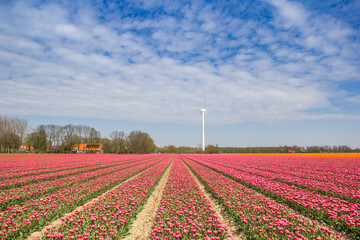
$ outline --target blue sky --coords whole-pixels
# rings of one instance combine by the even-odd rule
[[[360,1],[309,1],[266,0],[260,1],[146,1],[0,1],[0,115],[25,117],[33,127],[43,123],[72,124],[84,124],[94,126],[106,137],[111,130],[140,130],[149,132],[156,144],[162,146],[167,144],[197,146],[201,143],[201,119],[199,108],[203,106],[206,95],[209,118],[207,122],[207,143],[225,146],[334,145],[360,146],[360,15]]]

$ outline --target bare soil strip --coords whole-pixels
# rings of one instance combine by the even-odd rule
[[[295,214],[307,220],[308,221],[315,221],[319,227],[323,227],[329,229],[333,229],[333,227],[328,224],[324,222],[313,219],[306,216],[292,209],[291,207],[284,204],[279,203],[274,199],[270,197],[266,197],[266,196],[254,190],[256,195],[261,195],[272,200],[277,203],[288,208]],[[210,195],[210,197],[206,196],[209,200],[210,198],[212,206],[216,206],[212,204],[214,202],[220,210],[219,211],[219,212],[223,213],[223,216],[226,216],[226,219],[231,219],[231,218],[221,206],[217,202],[215,198],[213,198],[211,194],[206,191],[204,187],[193,174],[186,164],[185,165],[196,180],[198,184],[203,190],[206,194]],[[246,237],[244,233],[237,227],[236,223],[231,220],[230,223],[243,237],[244,238],[235,238],[235,237],[234,233],[232,239],[236,240],[239,239],[246,239]],[[340,233],[340,237],[345,240],[355,240],[353,237],[343,232],[338,232]],[[227,222],[226,221],[222,223],[224,223],[228,226],[229,230],[230,228]],[[214,209],[218,212],[218,209],[214,207]],[[212,171],[214,170],[208,169]]]
[[[173,165],[173,160],[170,165],[167,169],[157,185],[151,195],[146,202],[142,210],[138,214],[132,225],[128,235],[123,240],[142,240],[149,239],[150,234],[157,211],[160,204],[160,200],[162,199],[163,193]]]
[[[234,240],[245,240],[247,239],[245,234],[241,231],[237,225],[216,200],[205,188],[203,184],[202,184],[188,167],[186,164],[184,164],[200,188],[203,192],[206,197],[210,202],[212,207],[216,212],[216,215],[219,216],[219,220],[225,225],[228,227],[228,233],[232,235],[231,239]]]
[[[108,192],[112,191],[121,185],[133,179],[138,176],[138,175],[147,171],[151,169],[153,167],[151,167],[135,175],[123,182],[122,182],[109,190],[96,198],[92,199],[88,202],[83,205],[78,207],[74,210],[72,212],[68,213],[56,220],[50,223],[50,224],[46,226],[40,231],[33,232],[31,235],[26,238],[26,240],[31,240],[38,239],[43,235],[46,230],[47,232],[47,228],[51,228],[56,227],[60,225],[62,221],[61,222],[60,218],[64,218],[68,216],[70,216],[76,212],[82,211],[85,205],[92,204],[98,201],[105,196]]]

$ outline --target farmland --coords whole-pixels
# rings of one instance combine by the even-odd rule
[[[195,154],[91,155],[32,154],[27,155],[0,155],[0,239],[135,239],[346,239],[360,239],[360,160],[357,155],[345,156],[245,155]]]

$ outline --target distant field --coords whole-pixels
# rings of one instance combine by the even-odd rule
[[[360,239],[360,163],[359,154],[162,154],[134,155],[98,154],[32,154],[22,155],[0,155],[0,239],[33,240],[38,239],[79,240],[156,239],[160,240],[173,239],[245,240],[250,239],[317,239],[342,239],[347,240]]]
[[[313,157],[335,157],[354,158],[360,158],[360,153],[238,153],[234,153],[234,155],[265,155],[284,156],[294,156]]]

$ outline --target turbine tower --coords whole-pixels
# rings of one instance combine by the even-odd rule
[[[201,109],[200,110],[200,111],[202,115],[202,150],[205,151],[205,116],[206,110],[207,109],[203,108]]]
[[[200,111],[202,115],[202,150],[205,151],[205,114],[207,114],[206,111],[206,97],[205,99],[205,104],[204,108],[200,109]]]

